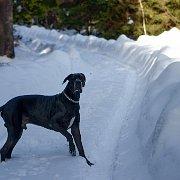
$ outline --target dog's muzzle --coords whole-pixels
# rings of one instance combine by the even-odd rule
[[[78,92],[81,93],[82,93],[82,89],[83,85],[82,81],[80,79],[76,79],[74,82],[74,93]]]

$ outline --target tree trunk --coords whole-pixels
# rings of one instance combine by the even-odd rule
[[[14,49],[13,32],[13,4],[12,0],[0,0],[0,56],[6,56],[10,58],[14,58],[15,56]]]

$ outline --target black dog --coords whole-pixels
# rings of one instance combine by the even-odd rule
[[[76,155],[75,144],[74,146],[73,138],[78,149],[79,155],[85,158],[88,165],[93,165],[86,157],[83,148],[79,126],[80,120],[80,112],[79,114],[80,107],[79,105],[80,93],[82,93],[82,89],[85,85],[86,77],[81,73],[77,73],[75,74],[71,74],[63,80],[64,84],[67,80],[69,81],[66,87],[62,93],[52,96],[35,95],[31,95],[19,96],[12,99],[0,108],[1,115],[4,120],[5,124],[4,125],[7,129],[8,135],[7,140],[4,145],[0,151],[1,155],[1,161],[5,161],[6,158],[9,159],[11,158],[12,151],[18,141],[22,135],[23,129],[27,129],[26,124],[30,123],[44,127],[48,129],[53,130],[59,132],[64,135],[69,143],[69,152],[74,156]],[[70,128],[72,135],[66,130]]]

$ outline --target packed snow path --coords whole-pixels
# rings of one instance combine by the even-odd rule
[[[76,159],[73,157],[68,157],[68,149],[67,145],[62,153],[62,147],[65,142],[65,138],[61,137],[61,141],[57,142],[59,149],[55,148],[57,152],[55,158],[52,144],[52,140],[48,140],[47,136],[45,143],[43,135],[38,135],[28,131],[34,131],[34,126],[28,128],[24,135],[27,133],[29,137],[23,137],[23,142],[19,141],[19,145],[25,143],[26,145],[27,152],[22,151],[23,147],[17,146],[14,155],[19,157],[14,163],[20,163],[20,167],[24,162],[23,168],[17,171],[13,166],[10,171],[8,163],[13,163],[13,161],[9,161],[3,165],[8,167],[8,171],[15,176],[29,176],[31,179],[34,175],[38,175],[39,178],[48,170],[50,174],[49,178],[60,178],[63,174],[62,172],[64,168],[68,168],[70,173],[63,175],[63,179],[111,179],[114,171],[114,163],[116,159],[118,144],[120,136],[121,127],[124,122],[131,107],[131,99],[134,94],[136,82],[136,75],[135,70],[118,62],[112,61],[112,57],[108,57],[102,54],[80,49],[78,50],[72,50],[73,52],[69,53],[69,59],[74,59],[74,61],[78,54],[80,60],[87,63],[90,68],[89,72],[85,72],[87,75],[87,82],[81,100],[81,125],[82,137],[84,142],[84,146],[89,157],[95,164],[95,166],[90,168],[86,164],[82,157]],[[46,157],[46,155],[42,155],[42,150],[39,146],[37,149],[37,144],[44,146],[43,144],[45,144],[53,149],[48,153],[52,154],[52,157]],[[72,67],[68,70],[71,72],[83,72],[86,70],[79,67],[75,69]],[[60,157],[65,156],[70,161],[72,160],[74,163],[67,164],[65,158],[58,158],[58,153]],[[59,170],[51,168],[56,158],[58,162],[55,163]],[[38,73],[43,75],[45,80],[49,75],[39,71]],[[60,74],[59,83],[62,82],[62,77]],[[35,162],[35,166],[34,168],[33,163],[38,156],[38,160]],[[48,150],[45,146],[43,151],[48,152]],[[16,67],[22,68],[19,63]],[[77,159],[81,159],[82,163],[78,162]],[[66,167],[59,167],[60,164],[64,165]],[[5,179],[10,175],[2,177]],[[35,130],[39,131],[38,126]],[[43,130],[44,133],[49,130]],[[51,136],[55,136],[53,132]],[[24,158],[24,153],[27,156]],[[19,79],[23,77],[16,77]],[[48,162],[44,164],[45,160]],[[15,66],[16,66],[16,62],[14,62]],[[44,66],[42,64],[38,66]],[[13,85],[16,82],[12,82]],[[27,143],[32,141],[33,143]]]
[[[162,44],[158,44],[158,38],[151,42],[151,38],[142,37],[136,42],[122,36],[116,41],[112,40],[108,41],[91,36],[85,37],[79,35],[73,36],[68,36],[53,30],[49,31],[42,28],[34,27],[30,28],[22,27],[16,27],[18,33],[23,36],[19,46],[16,49],[16,59],[8,64],[1,64],[0,69],[0,82],[1,86],[0,93],[0,106],[12,97],[23,94],[38,94],[51,95],[61,92],[65,86],[61,84],[63,80],[69,73],[82,72],[86,75],[87,81],[80,100],[81,111],[81,129],[82,139],[85,150],[87,156],[95,165],[91,167],[88,166],[83,158],[78,156],[72,158],[68,152],[67,143],[62,135],[34,125],[28,125],[28,130],[24,132],[22,137],[13,151],[13,158],[4,163],[0,164],[0,179],[25,180],[37,179],[80,180],[131,180],[156,180],[165,179],[167,172],[169,175],[168,180],[175,176],[174,180],[180,177],[178,173],[172,174],[178,165],[172,168],[162,167],[164,161],[162,156],[155,151],[162,146],[158,144],[158,140],[161,136],[165,121],[160,120],[156,116],[165,104],[166,100],[157,102],[151,101],[152,98],[157,99],[156,90],[161,81],[161,75],[165,68],[179,57],[168,48],[164,48]],[[4,145],[7,135],[5,127],[4,129],[2,118],[0,118],[0,146]],[[171,32],[179,36],[179,31],[175,29]],[[173,158],[178,157],[178,153],[170,153]],[[149,111],[155,112],[153,118]],[[162,119],[164,119],[164,110],[161,114]],[[160,164],[161,169],[154,169]],[[153,44],[155,40],[156,40],[157,48]],[[155,144],[151,144],[151,136]],[[1,57],[1,61],[8,60]],[[173,163],[170,158],[169,165]],[[161,129],[157,128],[161,123]],[[163,84],[164,89],[167,84]],[[166,140],[165,145],[169,145]],[[159,76],[160,80],[156,83]],[[174,58],[169,61],[170,57]],[[156,110],[152,109],[156,106]]]

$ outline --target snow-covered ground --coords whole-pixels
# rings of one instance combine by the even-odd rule
[[[87,78],[87,82],[81,97],[80,103],[81,107],[81,129],[82,139],[87,156],[95,165],[91,167],[88,166],[83,158],[78,156],[73,157],[69,154],[67,142],[63,136],[58,133],[39,127],[32,125],[28,125],[28,130],[24,131],[23,135],[14,150],[12,159],[0,164],[0,179],[15,180],[29,180],[33,179],[56,180],[173,180],[180,180],[180,143],[179,139],[180,135],[180,43],[180,31],[175,28],[158,36],[142,36],[136,41],[131,40],[123,35],[116,40],[109,40],[109,41],[91,36],[88,37],[79,35],[71,36],[59,33],[54,30],[49,31],[35,26],[30,28],[16,26],[17,33],[23,36],[18,47],[16,47],[16,57],[12,62],[8,59],[4,57],[0,57],[0,105],[2,105],[11,98],[18,95],[31,94],[36,94],[51,95],[59,93],[64,89],[65,85],[62,85],[62,81],[68,74],[76,72],[83,72]],[[0,118],[0,147],[4,144],[7,134],[2,118]],[[8,60],[10,63],[3,63]]]

